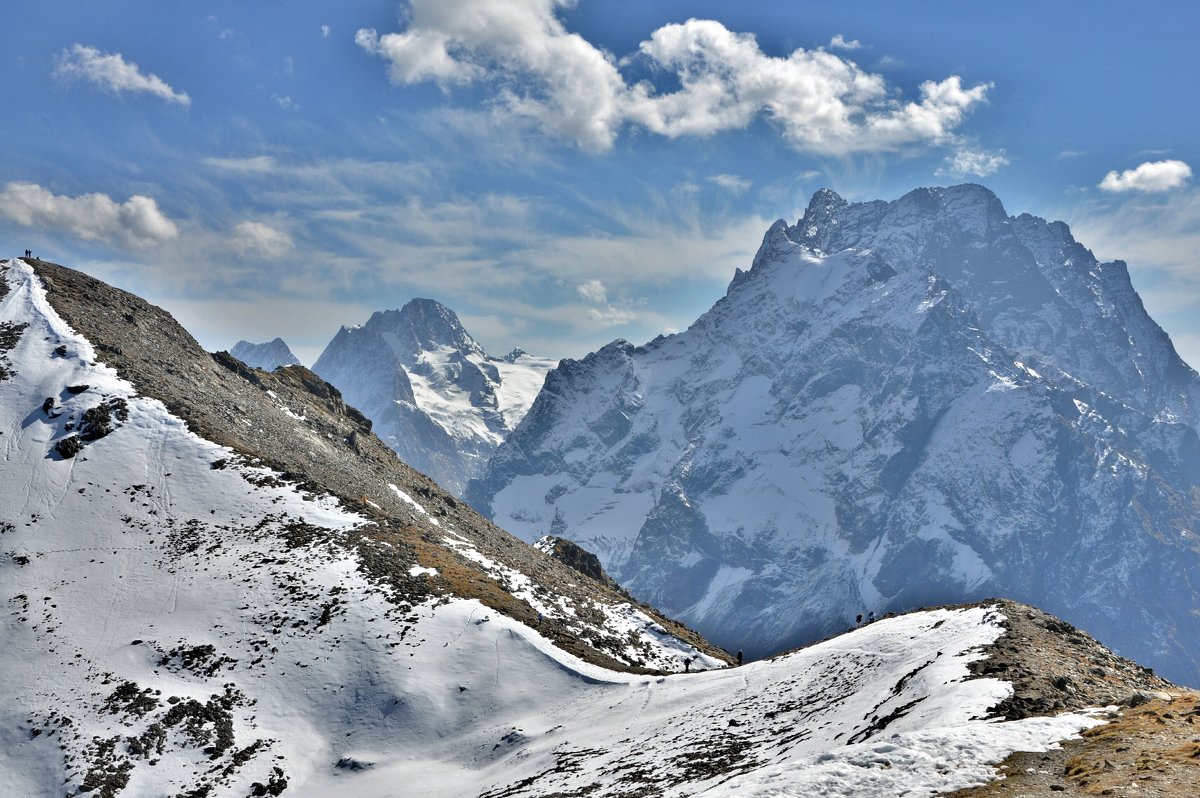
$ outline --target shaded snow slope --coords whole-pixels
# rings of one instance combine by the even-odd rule
[[[364,412],[374,422],[374,431],[406,461],[457,495],[471,478],[477,475],[489,456],[527,412],[555,361],[515,350],[504,358],[490,357],[462,326],[454,312],[434,300],[414,299],[398,310],[376,312],[364,325],[340,329],[312,368],[342,392],[348,402]]]
[[[281,338],[276,337],[272,341],[256,344],[243,340],[238,341],[230,351],[230,354],[252,367],[261,369],[265,371],[272,371],[281,366],[294,365],[299,365],[300,361]]]
[[[979,186],[917,190],[895,202],[850,204],[828,191],[818,192],[798,225],[773,224],[749,272],[738,271],[725,297],[686,331],[637,347],[620,340],[550,373],[535,405],[465,495],[474,505],[530,542],[546,534],[570,538],[600,556],[606,571],[637,596],[675,615],[726,647],[764,654],[825,636],[863,614],[1004,595],[1037,604],[1095,633],[1101,640],[1181,681],[1200,684],[1200,597],[1195,576],[1200,564],[1200,450],[1197,377],[1142,308],[1122,263],[1098,264],[1062,224],[1006,215],[996,196]]]

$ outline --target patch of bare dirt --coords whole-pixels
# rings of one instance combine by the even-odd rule
[[[951,793],[950,798],[1007,798],[1011,796],[1059,795],[1072,796],[1139,796],[1163,798],[1196,798],[1200,789],[1200,692],[1175,689],[1164,697],[1155,698],[1136,707],[1123,709],[1108,723],[1085,731],[1079,739],[1066,741],[1060,749],[1041,753],[1015,753],[999,766],[1005,778],[984,786]]]

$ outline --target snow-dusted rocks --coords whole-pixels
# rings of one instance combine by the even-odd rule
[[[555,366],[555,361],[516,350],[503,358],[490,357],[462,326],[454,312],[434,300],[414,299],[398,310],[376,312],[364,325],[340,329],[312,369],[339,389],[349,402],[373,420],[375,433],[396,450],[403,460],[458,495],[527,411],[541,387],[546,372]]]
[[[686,621],[728,648],[766,653],[829,634],[862,615],[999,594],[1032,602],[1094,632],[1102,640],[1178,679],[1200,684],[1200,598],[1194,577],[1200,562],[1200,382],[1143,308],[1122,262],[1100,263],[1059,223],[1009,215],[985,187],[917,190],[893,202],[849,203],[830,191],[817,192],[798,224],[774,223],[749,271],[738,271],[725,297],[686,331],[638,347],[619,340],[580,361],[562,361],[528,414],[465,495],[501,525],[532,541],[547,533],[572,539],[599,555],[606,570],[635,595]]]
[[[230,351],[232,355],[248,365],[266,371],[272,371],[281,366],[294,365],[299,365],[300,361],[281,338],[277,337],[270,342],[256,344],[243,340],[238,341]]]

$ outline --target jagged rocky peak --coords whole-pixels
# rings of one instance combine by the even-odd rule
[[[267,371],[272,371],[282,366],[297,365],[301,363],[282,338],[277,337],[268,342],[255,344],[244,340],[238,341],[229,353],[249,366]]]
[[[1200,378],[1180,360],[1165,333],[1146,313],[1122,262],[1100,264],[1065,226],[1028,215],[1011,218],[995,195],[979,185],[915,190],[894,201],[848,202],[831,191],[818,191],[798,224],[772,224],[751,269],[737,274],[726,295],[685,331],[638,347],[617,343],[558,367],[521,427],[498,449],[465,497],[529,541],[548,533],[574,540],[597,554],[606,570],[633,594],[689,621],[726,647],[766,653],[829,634],[857,614],[1006,593],[1045,607],[1177,678],[1200,683],[1200,656],[1188,641],[1200,634],[1200,596],[1189,573],[1200,565],[1200,413]]]
[[[454,493],[460,493],[495,448],[521,420],[541,387],[546,373],[557,364],[553,359],[536,357],[515,348],[506,358],[492,358],[463,326],[454,311],[433,299],[417,298],[396,309],[375,312],[363,326],[341,328],[313,366],[313,370],[340,389],[348,401],[372,419],[376,433],[407,462],[427,474]]]
[[[474,354],[486,356],[484,349],[465,329],[454,311],[433,299],[415,298],[406,303],[402,308],[375,312],[365,326],[388,336],[388,341],[398,355],[415,355],[422,351],[434,350],[443,347],[448,347],[464,354]]]

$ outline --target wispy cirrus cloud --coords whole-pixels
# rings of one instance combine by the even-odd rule
[[[710,176],[708,180],[720,187],[734,194],[741,194],[748,190],[752,185],[751,181],[733,174],[723,173]]]
[[[443,86],[478,85],[494,87],[497,105],[593,152],[610,150],[625,126],[634,126],[668,138],[709,136],[746,127],[761,115],[771,120],[794,149],[824,155],[893,151],[911,146],[943,143],[986,96],[991,84],[966,87],[958,75],[920,84],[918,100],[901,101],[883,77],[823,49],[797,49],[783,57],[765,54],[752,34],[732,32],[718,21],[693,19],[655,29],[632,57],[621,60],[565,28],[557,13],[568,0],[494,0],[485,4],[463,0],[410,0],[405,31],[381,34],[373,29],[359,29],[355,38],[361,48],[387,61],[390,79],[397,84],[433,82]],[[660,93],[648,79],[630,83],[622,70],[642,63],[680,88]]]
[[[53,74],[64,82],[84,81],[115,94],[146,94],[186,107],[191,105],[191,99],[185,92],[177,91],[156,75],[143,73],[136,63],[126,61],[120,53],[105,53],[94,47],[77,43],[59,54]]]
[[[1114,170],[1107,173],[1099,185],[1102,190],[1110,192],[1132,192],[1151,193],[1168,191],[1179,188],[1192,178],[1192,169],[1187,163],[1177,160],[1163,160],[1154,162],[1145,162],[1134,168],[1118,172]]]
[[[176,239],[179,233],[176,224],[162,212],[153,198],[135,194],[124,202],[117,202],[104,193],[93,193],[72,197],[56,194],[38,184],[13,182],[0,191],[0,214],[23,226],[46,228],[64,232],[86,241],[102,241],[124,247],[144,248]]]

